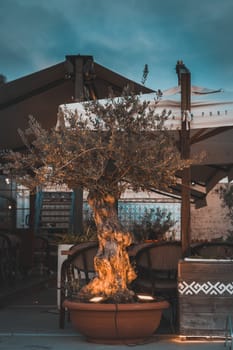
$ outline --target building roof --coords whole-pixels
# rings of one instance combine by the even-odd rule
[[[4,84],[0,85],[0,121],[1,125],[0,132],[0,149],[8,148],[13,149],[17,149],[23,147],[23,143],[18,133],[18,128],[25,130],[28,125],[28,116],[33,115],[46,130],[56,125],[58,106],[64,104],[76,101],[78,96],[79,100],[87,98],[105,98],[109,96],[110,89],[114,91],[114,94],[119,96],[126,85],[130,84],[136,92],[150,93],[152,90],[108,69],[93,61],[92,56],[81,56],[66,56],[65,61],[32,74]],[[80,58],[83,62],[81,73],[83,77],[83,85],[77,81],[76,77],[79,73],[76,63]]]

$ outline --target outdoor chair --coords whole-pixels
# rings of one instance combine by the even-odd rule
[[[10,276],[10,264],[11,266],[10,259],[10,242],[8,238],[5,234],[0,233],[0,285],[2,286],[6,284],[7,283]]]
[[[50,247],[48,238],[38,235],[34,237],[34,244],[33,257],[33,261],[34,269],[39,272],[40,275],[43,275],[44,273],[48,275],[50,274]]]
[[[139,251],[135,257],[135,263],[137,274],[137,278],[133,284],[133,288],[136,293],[148,293],[155,297],[161,297],[169,301],[172,307],[172,314],[171,316],[172,326],[176,318],[177,300],[177,278],[178,262],[182,257],[182,250],[180,242],[161,242],[159,243],[155,243]]]
[[[70,248],[69,254],[62,264],[61,269],[61,275],[60,282],[61,280],[60,293],[60,302],[59,323],[59,327],[63,329],[65,324],[66,311],[63,305],[64,300],[68,298],[72,298],[79,290],[82,286],[86,284],[93,278],[95,273],[94,266],[94,258],[97,252],[98,246],[98,241],[94,242],[87,242],[78,244]]]
[[[21,242],[19,238],[15,235],[10,233],[5,233],[1,232],[0,235],[0,285],[4,285],[8,284],[9,285],[14,283],[20,273],[20,258],[19,260],[20,252]]]

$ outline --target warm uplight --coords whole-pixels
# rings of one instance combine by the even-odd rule
[[[89,300],[91,302],[97,303],[102,301],[103,299],[103,297],[94,297]]]
[[[154,299],[155,298],[150,295],[143,295],[137,294],[138,299],[142,301],[153,301]]]
[[[174,341],[174,342],[186,344],[192,344],[205,343],[210,341],[213,342],[217,342],[221,343],[225,341],[224,340],[223,337],[219,336],[207,336],[201,335],[203,336],[191,335],[186,336],[182,335],[180,335],[172,340]]]

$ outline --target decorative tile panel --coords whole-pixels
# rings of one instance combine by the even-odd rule
[[[140,223],[144,217],[145,213],[151,210],[154,210],[154,215],[151,220],[156,220],[156,215],[155,213],[157,208],[160,208],[160,210],[172,213],[172,219],[176,221],[176,225],[175,226],[178,233],[180,232],[180,203],[168,203],[162,202],[158,203],[154,202],[132,201],[118,201],[118,215],[121,222],[128,230],[135,223]],[[84,218],[86,219],[91,216],[91,211],[87,203],[88,202],[84,202],[83,208]]]
[[[189,282],[182,281],[178,283],[178,290],[179,294],[184,296],[193,295],[215,295],[213,296],[222,295],[228,295],[232,296],[233,294],[233,282],[230,282],[226,283],[218,281],[216,282],[212,282],[208,281],[203,283],[200,283],[195,281]]]

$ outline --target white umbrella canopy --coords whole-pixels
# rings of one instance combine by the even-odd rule
[[[183,116],[181,116],[180,88],[176,87],[160,93],[158,98],[158,93],[143,94],[139,97],[143,100],[151,101],[150,107],[154,106],[159,114],[164,113],[168,116],[165,124],[168,129],[177,134],[178,139],[180,136],[182,118],[186,117],[187,122],[186,127],[190,129],[191,158],[200,158],[197,164],[191,167],[191,192],[193,200],[196,201],[204,199],[209,190],[213,188],[222,178],[228,176],[230,181],[233,177],[233,93],[229,93],[222,90],[214,91],[197,87],[192,87],[191,102],[191,111],[185,111]],[[75,113],[80,117],[85,118],[85,110],[82,103],[72,103],[59,106],[57,126],[66,121],[66,117],[70,112]],[[178,173],[177,187],[172,189],[174,195],[180,196],[180,181]],[[108,100],[99,100],[100,103],[104,103]]]
[[[198,164],[191,166],[191,194],[197,205],[202,205],[207,193],[223,178],[228,177],[230,182],[233,178],[233,93],[221,90],[215,91],[198,87],[191,87],[191,111],[186,113],[187,121],[186,126],[190,131],[190,153],[192,158],[199,158]],[[168,116],[167,126],[173,129],[181,130],[181,123],[183,116],[181,116],[180,97],[180,87],[167,90],[164,94],[158,105],[160,112],[166,108]],[[181,191],[179,180],[175,191]]]
[[[191,98],[191,112],[187,115],[188,123],[187,127],[190,131],[191,155],[196,155],[200,153],[200,151],[205,151],[206,157],[202,159],[201,164],[224,164],[233,163],[233,155],[231,151],[233,144],[233,131],[231,130],[233,127],[233,93],[228,93],[221,90],[217,92],[196,93],[195,91],[201,91],[201,88],[193,87]],[[172,128],[181,128],[181,112],[180,107],[179,94],[172,95],[171,99],[161,100],[160,104],[161,108],[170,109],[172,112],[168,118],[168,122]]]

